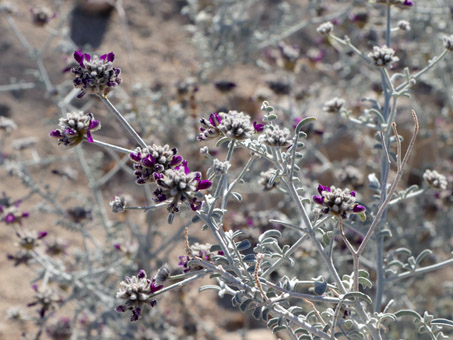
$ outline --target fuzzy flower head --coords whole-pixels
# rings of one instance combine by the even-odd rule
[[[60,238],[51,238],[50,240],[46,241],[45,240],[46,245],[46,249],[45,252],[50,256],[58,256],[66,254],[66,251],[69,246],[68,242]]]
[[[331,187],[319,185],[318,187],[318,191],[320,195],[313,196],[313,201],[323,207],[321,211],[325,214],[331,214],[339,217],[346,220],[349,216],[349,214],[361,214],[365,212],[365,207],[360,205],[356,203],[356,195],[355,191],[351,191],[348,189],[340,189],[333,186]]]
[[[160,146],[154,144],[145,148],[137,147],[134,152],[129,154],[129,158],[134,162],[133,166],[137,184],[144,184],[154,182],[155,178],[154,173],[162,173],[166,170],[179,166],[183,160],[181,156],[177,155],[177,148],[172,148],[168,145]]]
[[[39,244],[39,240],[40,240],[47,236],[48,233],[45,231],[38,232],[36,231],[22,231],[21,233],[17,233],[18,238],[19,236],[19,241],[18,243],[20,247],[27,251],[32,250],[38,246]]]
[[[218,128],[222,133],[223,135],[229,138],[238,140],[242,140],[250,138],[253,134],[255,130],[250,120],[250,116],[240,112],[231,109],[228,113],[219,113],[221,120],[220,125],[219,123]]]
[[[90,113],[77,112],[79,113],[67,113],[66,118],[59,118],[59,128],[50,132],[50,136],[58,139],[58,144],[63,144],[66,148],[71,148],[81,143],[84,139],[85,136],[90,144],[93,142],[91,131],[95,131],[100,129],[101,125],[99,121],[94,119],[94,115]]]
[[[220,115],[216,113],[211,113],[208,120],[204,118],[200,119],[200,123],[201,125],[200,129],[200,133],[197,138],[199,142],[207,139],[214,138],[218,137],[221,133],[219,129],[219,126],[222,121],[222,119]]]
[[[217,176],[221,176],[227,174],[228,171],[231,166],[231,163],[228,161],[223,161],[223,162],[217,159],[214,159],[213,163],[212,172]]]
[[[446,176],[443,175],[434,170],[427,169],[423,175],[423,179],[427,182],[430,187],[437,189],[446,190],[447,188],[448,182]]]
[[[334,97],[334,98],[325,103],[323,107],[323,111],[333,114],[338,114],[342,111],[341,110],[345,104],[345,100],[342,99],[337,97]]]
[[[270,169],[268,170],[260,173],[260,177],[259,182],[263,187],[263,190],[268,191],[273,189],[278,185],[279,181],[279,179],[277,175],[276,177],[277,171],[274,169]]]
[[[329,35],[333,30],[333,24],[330,22],[326,22],[322,24],[316,29],[318,33],[322,34],[323,35]]]
[[[125,211],[127,202],[125,197],[123,196],[115,196],[113,202],[112,200],[109,204],[111,208],[113,213],[122,213]]]
[[[152,299],[150,296],[164,287],[160,283],[162,282],[157,282],[156,278],[149,280],[145,271],[144,270],[140,270],[137,275],[130,277],[126,276],[124,281],[120,282],[120,289],[116,292],[116,297],[126,301],[123,305],[120,305],[115,308],[115,312],[125,312],[130,309],[131,313],[131,321],[138,321],[141,316],[144,305],[149,305],[153,308],[157,303],[157,301]]]
[[[168,211],[171,213],[179,212],[178,203],[187,201],[194,212],[201,208],[202,202],[197,199],[196,194],[199,190],[207,189],[213,184],[208,180],[201,180],[201,172],[191,172],[187,165],[187,161],[183,161],[182,165],[174,169],[169,169],[162,173],[156,173],[155,176],[156,182],[158,186],[154,193],[156,202],[162,202],[172,198],[172,200],[168,207]]]
[[[443,42],[445,49],[447,49],[449,51],[453,51],[453,35],[449,35],[451,36],[446,36],[443,38]]]
[[[281,42],[279,45],[280,57],[278,61],[280,66],[287,71],[292,72],[298,71],[299,65],[300,50],[298,47]]]
[[[19,206],[22,201],[18,201],[11,203],[10,199],[4,192],[3,195],[0,199],[0,221],[4,222],[7,224],[22,224],[22,219],[28,217],[30,213],[20,211]]]
[[[292,144],[292,140],[290,137],[290,130],[286,128],[281,128],[275,125],[269,125],[264,129],[264,133],[261,137],[262,142],[270,146],[281,147],[281,148],[290,146]]]
[[[32,18],[33,24],[37,26],[42,27],[46,25],[50,22],[51,19],[55,18],[56,14],[51,12],[47,7],[39,6],[37,6],[30,9],[31,15],[32,13]]]
[[[3,14],[11,15],[17,12],[17,8],[15,5],[8,1],[0,1],[0,13],[5,13]]]
[[[12,119],[2,116],[0,116],[0,131],[4,131],[7,134],[16,129],[17,129],[17,125],[16,124]]]
[[[81,51],[74,51],[74,58],[79,65],[71,69],[71,71],[75,77],[73,81],[74,87],[82,89],[77,97],[81,98],[87,93],[105,96],[115,87],[121,83],[121,78],[119,77],[120,69],[112,66],[115,56],[113,52],[100,56],[94,55],[92,56],[86,53],[82,53]]]
[[[220,255],[223,254],[221,251],[215,253],[211,251],[212,244],[209,243],[201,244],[197,242],[196,244],[190,245],[189,250],[190,254],[182,256],[179,256],[179,261],[178,266],[182,268],[184,273],[191,271],[197,271],[203,269],[201,266],[190,264],[189,266],[189,261],[194,260],[192,259],[198,258],[210,262],[214,260],[214,256],[218,254]]]
[[[368,53],[368,57],[373,61],[376,66],[381,67],[391,66],[393,62],[398,62],[399,58],[393,54],[395,54],[395,52],[392,48],[385,46],[373,46],[373,52]]]
[[[38,311],[40,318],[44,318],[45,314],[50,311],[53,311],[57,303],[61,302],[61,298],[50,288],[42,289],[38,289],[37,285],[33,285],[33,290],[34,288],[35,292],[34,300],[30,303],[26,305],[29,307],[38,306]]]
[[[398,20],[397,26],[399,30],[406,31],[410,31],[411,29],[410,23],[408,21],[404,20],[400,20],[399,22]]]

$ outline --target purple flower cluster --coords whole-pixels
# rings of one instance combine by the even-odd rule
[[[154,193],[156,202],[162,202],[168,199],[173,199],[167,208],[170,213],[175,213],[179,211],[178,203],[187,201],[194,212],[201,208],[202,204],[195,195],[200,190],[208,189],[213,184],[208,180],[201,180],[201,172],[192,172],[191,173],[186,160],[184,160],[181,165],[173,169],[169,169],[162,173],[154,173],[154,177],[158,186]]]
[[[349,214],[360,214],[364,212],[366,208],[363,206],[356,203],[356,192],[348,189],[341,189],[333,187],[318,185],[318,191],[320,195],[313,196],[313,201],[319,205],[323,206],[322,213],[326,214],[330,214],[341,217],[343,219],[347,219],[349,216]]]
[[[95,131],[100,129],[101,125],[99,121],[94,119],[94,115],[91,113],[84,114],[82,111],[77,113],[67,113],[66,118],[59,118],[59,129],[53,130],[50,132],[50,136],[58,139],[58,143],[62,144],[66,147],[71,148],[81,143],[84,139],[85,136],[90,143],[94,142],[90,131]]]
[[[121,78],[119,77],[120,69],[112,66],[115,56],[113,52],[100,56],[87,54],[80,51],[74,51],[74,58],[79,65],[71,69],[71,72],[75,75],[75,79],[73,81],[74,86],[81,89],[81,91],[77,97],[81,98],[87,93],[105,96],[115,87],[121,83]]]
[[[164,280],[159,275],[160,270],[150,281],[147,277],[145,270],[140,270],[137,275],[130,277],[126,276],[124,281],[120,282],[121,288],[117,291],[116,297],[127,301],[123,304],[116,307],[114,311],[122,313],[130,310],[132,314],[130,321],[138,321],[142,314],[143,306],[147,304],[153,307],[157,305],[157,300],[151,299],[151,295],[163,288],[162,284]]]
[[[129,158],[134,162],[133,166],[137,184],[145,184],[154,182],[156,173],[162,173],[166,170],[179,166],[183,160],[182,156],[177,155],[177,148],[170,148],[168,145],[160,146],[154,145],[143,148],[137,147],[133,152],[129,154]]]
[[[61,302],[61,298],[50,288],[40,290],[35,283],[32,287],[36,293],[32,302],[27,304],[28,307],[36,306],[40,307],[38,311],[40,318],[44,318],[46,313],[55,309],[55,305]]]
[[[23,218],[29,217],[29,212],[22,212],[18,209],[21,202],[20,200],[13,203],[10,202],[10,199],[4,192],[3,195],[0,199],[0,220],[8,224],[15,224],[13,223],[21,224]]]
[[[201,172],[190,172],[186,162],[177,152],[177,148],[171,148],[167,145],[163,146],[152,145],[145,148],[138,147],[133,152],[129,154],[129,158],[134,162],[133,166],[137,184],[144,184],[156,182],[158,186],[154,193],[156,202],[162,202],[168,199],[173,199],[167,208],[171,213],[175,213],[179,211],[178,206],[179,202],[188,202],[194,211],[199,210],[202,204],[195,196],[198,191],[209,188],[212,184],[209,180],[201,180]]]

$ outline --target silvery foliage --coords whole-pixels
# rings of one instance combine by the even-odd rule
[[[400,136],[392,137],[391,123],[395,121],[396,104],[399,97],[407,95],[422,75],[407,72],[390,77],[391,70],[373,69],[377,79],[383,77],[383,86],[386,90],[385,103],[394,100],[393,105],[381,105],[375,100],[367,100],[373,106],[356,119],[345,107],[338,114],[352,124],[382,133],[375,150],[382,150],[380,166],[368,175],[368,184],[375,197],[358,197],[367,203],[367,220],[362,223],[355,218],[345,221],[318,214],[309,197],[315,186],[307,177],[304,169],[298,165],[302,151],[309,158],[309,141],[304,130],[313,120],[309,118],[300,122],[289,137],[285,134],[285,148],[262,142],[258,136],[250,133],[244,139],[232,140],[225,136],[218,141],[218,145],[227,145],[228,153],[225,159],[212,159],[214,190],[207,195],[199,194],[204,203],[200,211],[194,212],[193,223],[202,221],[203,229],[210,230],[216,239],[216,244],[210,248],[211,252],[223,251],[208,261],[200,256],[192,259],[188,266],[198,269],[174,278],[181,281],[167,287],[165,291],[176,289],[202,276],[213,276],[214,284],[201,288],[216,290],[220,297],[231,296],[233,305],[265,322],[274,332],[285,331],[294,339],[328,339],[345,338],[388,339],[404,319],[406,332],[417,338],[417,330],[433,339],[444,339],[452,321],[415,310],[397,295],[405,295],[402,283],[405,279],[449,265],[451,260],[425,265],[421,262],[431,254],[429,250],[419,251],[415,242],[405,244],[407,234],[391,224],[402,225],[401,219],[414,220],[418,215],[402,208],[395,217],[387,209],[429,192],[427,188],[409,187],[398,192],[394,181],[387,178],[389,167],[387,160],[393,159],[392,167],[398,167],[397,177],[403,173],[398,162],[404,162],[401,152],[395,155],[389,148],[399,144]],[[90,337],[129,338],[145,338],[144,331],[129,326],[129,320],[113,313],[113,308],[118,302],[114,297],[119,284],[111,280],[137,271],[137,265],[152,260],[153,238],[158,234],[148,218],[147,233],[141,234],[132,224],[111,221],[105,211],[106,205],[97,187],[108,182],[119,169],[129,170],[115,152],[108,154],[120,165],[106,174],[97,170],[95,177],[90,166],[82,168],[93,190],[93,197],[87,198],[73,194],[63,198],[49,191],[45,183],[34,179],[32,167],[48,160],[38,157],[27,163],[18,158],[5,161],[12,173],[20,178],[31,193],[40,197],[42,202],[38,208],[56,215],[59,219],[68,220],[68,209],[61,203],[76,198],[86,205],[95,207],[95,221],[105,228],[106,242],[101,247],[89,230],[90,221],[67,222],[66,227],[82,236],[85,248],[73,258],[71,265],[75,269],[68,273],[63,263],[45,254],[34,253],[34,259],[43,269],[37,274],[42,293],[48,285],[72,288],[72,293],[61,300],[50,293],[43,305],[50,314],[38,320],[43,328],[54,314],[52,304],[77,303],[77,311],[74,320],[83,320],[88,327],[76,330],[74,337],[81,340]],[[261,233],[253,244],[238,231],[224,231],[223,225],[232,211],[228,209],[234,199],[246,206],[253,206],[238,192],[250,189],[242,183],[251,181],[247,174],[256,174],[253,169],[259,161],[275,169],[265,176],[271,186],[278,182],[275,190],[282,198],[277,206],[288,213],[273,221],[284,229],[271,228]],[[177,339],[176,331],[158,312],[141,320],[148,328],[158,331],[161,339]],[[444,71],[449,69],[449,64],[440,62],[447,55],[430,39],[438,54],[428,67],[438,66],[439,77],[422,79],[438,90],[447,79]],[[205,54],[206,66],[218,57],[220,67],[239,59],[246,47],[233,45],[234,49],[215,54],[215,58]],[[279,127],[273,121],[280,115],[282,125],[287,123],[287,113],[277,114],[268,103],[263,108],[265,125]],[[118,212],[137,208],[152,212],[160,208],[160,204],[134,208],[119,197],[110,205]],[[68,97],[54,99],[64,114],[75,109],[71,103],[76,95],[63,87]],[[236,169],[233,161],[238,148],[250,151],[250,158],[240,170]],[[339,56],[347,67],[341,70],[341,76],[354,75],[361,66],[348,61],[346,52]],[[343,39],[337,36],[335,31],[325,32],[339,44],[356,52],[353,36]],[[62,169],[59,174],[62,185],[84,186],[80,179],[66,175]],[[438,189],[444,188],[444,178],[437,173],[425,177],[428,183]],[[137,245],[127,244],[119,226],[129,228],[136,237]],[[355,243],[348,231],[354,231],[366,238],[361,244],[370,243],[366,249]],[[241,18],[240,1],[231,1],[234,17]],[[87,161],[80,144],[74,153],[83,166]],[[382,254],[384,237],[394,243],[393,250]],[[45,70],[39,69],[48,92],[54,87],[45,76]],[[123,239],[116,245],[117,253],[107,246],[116,237]],[[337,246],[341,238],[350,252],[341,253]],[[132,151],[103,143],[107,150]],[[422,24],[413,25],[411,34],[420,33]],[[438,32],[442,26],[434,22],[433,30]],[[42,52],[33,55],[38,62],[42,56]],[[10,317],[20,318],[21,313],[13,312]],[[376,254],[371,243],[382,251]],[[227,6],[220,6],[219,11],[228,11]],[[451,298],[451,291],[446,290],[446,298]],[[372,239],[369,230],[377,230]],[[369,260],[377,256],[377,265]],[[422,10],[417,14],[422,17],[427,14]],[[413,249],[399,248],[399,243]],[[354,269],[348,262],[353,257]],[[376,272],[377,281],[369,273]],[[101,168],[100,160],[94,167]],[[368,48],[359,57],[366,56]],[[444,46],[448,50],[448,38]]]

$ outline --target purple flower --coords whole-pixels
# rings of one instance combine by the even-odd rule
[[[101,125],[99,121],[94,119],[94,115],[90,113],[77,112],[79,113],[67,113],[66,118],[60,118],[59,123],[59,129],[53,130],[49,133],[50,136],[58,139],[58,144],[63,144],[66,148],[71,148],[81,143],[86,138],[89,143],[93,143],[94,141],[92,137],[91,131],[95,131],[100,129]]]
[[[19,206],[21,202],[20,200],[11,203],[10,198],[4,192],[0,198],[0,221],[4,221],[7,224],[22,224],[22,219],[29,216],[29,212],[23,212],[19,210]]]
[[[362,219],[364,217],[365,207],[356,203],[356,192],[348,189],[343,190],[335,187],[324,186],[320,184],[317,189],[320,195],[313,195],[313,201],[317,204],[322,206],[321,212],[324,214],[331,214],[335,216],[338,216],[343,219],[347,219],[349,216],[349,214],[360,214]]]
[[[253,126],[256,132],[258,132],[258,133],[263,131],[265,126],[265,124],[257,123],[259,122],[255,121],[253,122]]]
[[[73,81],[74,87],[82,89],[77,97],[79,98],[83,97],[86,93],[100,95],[105,97],[112,89],[120,84],[122,80],[119,76],[120,72],[120,69],[112,66],[115,56],[113,52],[100,56],[94,55],[92,56],[86,53],[79,51],[74,51],[74,58],[79,65],[71,69],[71,71],[75,76]]]
[[[14,266],[17,266],[23,264],[28,265],[28,262],[33,258],[29,251],[28,251],[21,249],[22,250],[17,251],[15,255],[7,254],[7,259],[11,261],[14,261]]]

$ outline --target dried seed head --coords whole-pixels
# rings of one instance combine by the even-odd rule
[[[400,20],[397,24],[397,26],[400,30],[405,31],[410,31],[411,29],[410,23],[408,21],[404,20]]]
[[[4,13],[10,15],[15,13],[16,11],[17,13],[17,8],[15,5],[8,1],[1,1],[0,4],[0,13]]]
[[[331,33],[333,30],[333,24],[330,22],[326,22],[317,27],[317,32],[323,35],[327,35]]]
[[[115,196],[114,200],[109,203],[110,206],[112,210],[112,212],[117,213],[122,213],[125,211],[126,205],[126,198],[123,196]]]
[[[423,179],[432,187],[436,189],[446,190],[448,183],[446,176],[443,175],[434,170],[427,169],[423,175]]]
[[[399,61],[399,58],[396,56],[394,56],[395,52],[392,48],[385,46],[380,47],[378,46],[374,46],[373,48],[373,52],[368,53],[368,57],[373,61],[376,66],[380,67],[384,67],[388,65],[390,66],[395,62]]]
[[[15,307],[10,307],[6,312],[6,319],[8,320],[19,321],[23,321],[27,318],[26,317],[24,313],[21,309],[20,307],[14,306]]]
[[[215,175],[218,176],[225,175],[228,171],[231,166],[230,162],[226,161],[223,161],[223,162],[217,159],[214,159],[213,166],[213,170]]]
[[[16,124],[12,119],[2,116],[0,116],[0,130],[6,132],[6,134],[8,134],[13,130],[17,129],[17,125]]]
[[[283,147],[287,147],[291,145],[290,130],[286,128],[281,128],[275,125],[265,127],[264,133],[260,138],[261,141],[270,146]]]
[[[345,104],[345,100],[342,99],[337,97],[334,97],[334,98],[325,103],[323,107],[323,111],[328,112],[326,113],[338,114],[342,111],[341,110]]]
[[[279,181],[279,179],[276,175],[277,170],[273,169],[269,169],[269,170],[260,173],[260,177],[259,182],[264,188],[263,189],[267,191],[272,189],[276,187]]]
[[[38,6],[31,8],[30,11],[32,15],[32,20],[34,25],[42,27],[43,26],[47,25],[51,19],[55,17],[55,14],[51,14],[53,13],[46,7],[41,6]]]
[[[290,72],[297,72],[299,68],[299,64],[300,50],[297,46],[292,45],[281,42],[279,45],[280,57],[278,60],[279,66]]]
[[[449,35],[451,36],[446,36],[443,38],[443,42],[445,49],[450,50],[448,51],[453,51],[453,35]]]

